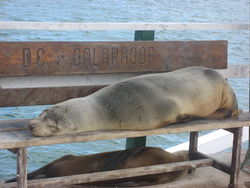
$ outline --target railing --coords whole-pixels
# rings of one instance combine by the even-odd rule
[[[9,21],[0,21],[0,29],[29,30],[86,30],[141,30],[250,30],[250,24],[232,24],[210,23],[167,23],[163,22],[149,23],[140,22],[130,23],[118,23],[120,22],[113,23],[101,22],[89,23],[67,22],[31,22]]]

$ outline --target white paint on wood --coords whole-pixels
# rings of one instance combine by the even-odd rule
[[[48,87],[59,87],[76,86],[80,86],[103,85],[109,85],[128,78],[139,75],[144,73],[113,73],[111,74],[97,74],[75,75],[64,75],[42,76],[31,76],[9,77],[0,77],[0,88],[4,89],[17,88],[25,88]],[[224,70],[217,70],[226,78],[234,78],[249,77],[249,65],[230,65],[228,69]]]
[[[229,63],[228,68],[228,69],[219,70],[220,73],[226,78],[245,78],[249,77],[250,68],[249,64],[245,64],[231,65]]]
[[[198,151],[199,151],[205,154],[212,154],[220,152],[231,147],[232,147],[233,141],[233,134],[227,131],[221,129],[216,131],[215,131],[199,137],[198,144]],[[174,152],[182,150],[188,150],[189,146],[189,142],[186,142],[167,149],[165,150],[169,152]],[[242,142],[243,142],[247,141],[249,137],[248,135],[249,131],[249,127],[244,127],[243,129]]]
[[[25,88],[46,87],[56,87],[77,86],[81,86],[102,85],[109,85],[125,79],[131,77],[138,75],[138,73],[115,73],[113,74],[98,74],[76,75],[65,75],[37,76],[30,76],[10,77],[6,77],[0,78],[0,88],[4,89],[11,88]]]
[[[0,29],[29,30],[250,30],[250,24],[245,23],[237,24],[210,23],[179,23],[157,22],[150,22],[144,23],[146,22],[123,23],[115,22],[117,23],[101,22],[86,23],[76,22],[32,22],[10,21],[0,21]]]

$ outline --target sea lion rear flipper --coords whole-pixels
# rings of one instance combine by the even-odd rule
[[[218,110],[206,117],[208,119],[218,119],[218,120],[222,119],[231,118],[229,117],[236,119],[238,118],[241,111],[241,110],[236,109],[236,110],[220,109]]]

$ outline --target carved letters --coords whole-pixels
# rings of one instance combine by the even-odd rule
[[[60,65],[64,63],[68,63],[75,66],[86,64],[94,66],[103,65],[110,66],[114,65],[114,66],[119,64],[124,66],[129,64],[133,65],[137,64],[139,65],[150,64],[154,64],[155,55],[155,51],[154,47],[98,47],[96,48],[76,48],[72,49],[72,53],[66,55],[62,52],[58,55],[51,55],[46,53],[46,48],[39,48],[35,50],[31,50],[30,48],[23,48],[22,58],[23,60],[23,66],[26,67],[34,66],[41,67],[47,64],[52,63],[58,65]],[[50,59],[46,56],[53,56],[55,59]]]
[[[202,66],[219,68],[221,69],[226,68],[227,56],[227,41],[133,41],[85,42],[61,41],[43,42],[0,42],[0,73],[0,77],[5,76],[54,75],[70,75],[118,73],[141,72],[162,72],[174,70],[189,66],[200,66],[202,61]]]
[[[23,48],[23,66],[26,67],[30,67],[32,65],[31,50],[28,48]],[[36,54],[36,61],[35,59],[37,66],[43,66],[45,62],[43,60],[43,56],[45,52],[46,51],[42,48],[38,48],[40,49],[37,49]]]
[[[23,66],[25,67],[29,67],[31,64],[31,53],[29,48],[24,48],[23,51]]]

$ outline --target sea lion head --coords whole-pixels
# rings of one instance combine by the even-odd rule
[[[68,134],[74,132],[75,128],[75,124],[74,126],[72,120],[72,114],[70,108],[66,106],[59,106],[55,105],[45,110],[40,114],[38,118],[32,120],[28,123],[28,127],[31,132],[34,136],[51,136],[55,135]]]

